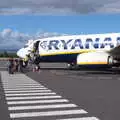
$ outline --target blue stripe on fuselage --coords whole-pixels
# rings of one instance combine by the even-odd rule
[[[76,60],[78,53],[76,54],[63,54],[59,55],[45,56],[41,56],[40,58],[40,62],[72,62],[76,61]]]

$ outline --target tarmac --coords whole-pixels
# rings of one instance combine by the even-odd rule
[[[55,64],[45,63],[41,65],[42,67],[40,72],[33,72],[30,70],[26,70],[24,74],[20,73],[16,73],[12,75],[9,75],[5,68],[4,70],[2,67],[4,62],[0,64],[1,68],[0,92],[1,97],[0,102],[0,115],[2,120],[120,120],[120,97],[119,93],[120,89],[120,74],[112,71],[108,71],[78,70],[66,70],[66,64],[59,63]]]

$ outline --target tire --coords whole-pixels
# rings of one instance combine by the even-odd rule
[[[68,70],[73,70],[77,67],[75,66],[77,65],[68,63],[67,66]]]
[[[113,65],[113,57],[112,56],[108,56],[108,65]]]

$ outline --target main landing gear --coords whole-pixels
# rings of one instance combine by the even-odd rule
[[[77,69],[77,65],[74,63],[68,63],[67,65],[67,69],[70,70],[72,70]]]

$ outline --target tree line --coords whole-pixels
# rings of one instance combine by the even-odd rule
[[[0,56],[1,58],[6,57],[4,58],[10,57],[14,58],[18,57],[16,53],[12,53],[5,51],[4,52],[0,52]]]

